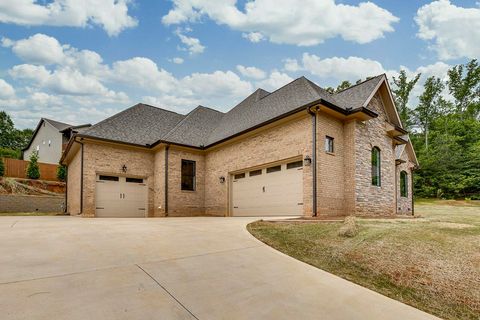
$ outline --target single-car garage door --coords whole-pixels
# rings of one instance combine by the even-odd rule
[[[233,216],[294,216],[303,214],[303,164],[301,160],[270,166],[262,169],[250,170],[233,175],[232,190],[232,196]]]
[[[143,178],[123,177],[107,175],[98,175],[96,181],[96,217],[146,217],[147,201],[147,187]]]

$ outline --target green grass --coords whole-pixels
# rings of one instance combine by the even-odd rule
[[[420,200],[416,205],[416,215],[423,217],[418,219],[357,219],[359,234],[352,238],[339,237],[337,233],[343,223],[337,222],[290,223],[255,222],[247,226],[248,230],[256,237],[267,244],[295,258],[425,311],[446,319],[480,319],[480,202],[461,202]]]
[[[61,215],[63,214],[55,213],[35,212],[28,212],[10,213],[4,213],[0,212],[0,216],[52,216]]]

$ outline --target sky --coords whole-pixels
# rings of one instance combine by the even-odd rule
[[[8,111],[18,128],[34,128],[41,116],[73,124],[95,123],[135,104],[142,102],[184,114],[201,105],[226,112],[259,87],[271,92],[303,75],[322,87],[336,86],[344,80],[352,82],[386,72],[390,81],[403,68],[411,78],[416,72],[422,75],[412,94],[411,105],[415,104],[421,92],[421,85],[428,76],[437,76],[445,80],[447,69],[480,56],[480,2],[463,0],[408,1],[376,0],[369,1],[339,0],[175,0],[171,1],[111,0],[0,0],[0,110]]]

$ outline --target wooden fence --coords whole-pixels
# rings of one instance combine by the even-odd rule
[[[7,158],[2,158],[5,166],[5,170],[4,175],[6,177],[27,178],[26,171],[29,161]],[[39,180],[58,181],[56,172],[58,165],[54,164],[40,163],[39,161],[40,176]]]

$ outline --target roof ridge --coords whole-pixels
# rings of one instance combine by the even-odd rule
[[[173,113],[184,116],[183,115],[177,112],[170,110],[155,106],[141,102],[139,103],[138,103],[134,106],[139,105],[141,105],[157,109],[164,111],[171,112],[169,113]]]
[[[71,124],[67,123],[51,119],[43,117],[40,119],[48,122],[52,121],[50,122],[55,122],[61,124],[70,126],[74,126]]]
[[[157,140],[157,142],[161,140],[165,139],[178,128],[180,127],[182,123],[183,123],[193,114],[202,108],[207,108],[200,105],[199,105],[193,109],[185,115],[183,117],[175,126],[162,137]]]
[[[331,95],[333,96],[343,92],[350,89],[363,84],[367,82],[377,78],[386,74],[384,73],[381,74],[373,77],[372,77],[361,82],[355,84],[347,88],[341,90]]]
[[[116,118],[122,114],[123,114],[129,110],[139,106],[143,104],[142,103],[138,103],[134,105],[119,112],[91,126],[87,131],[91,131],[90,130],[95,128],[101,124],[104,123],[109,120],[112,119]],[[151,107],[153,107],[152,105]]]
[[[300,77],[302,78],[298,78],[301,79],[305,82],[306,82],[307,85],[311,92],[313,92],[314,95],[319,96],[320,96],[316,90],[313,86],[313,82],[312,82],[304,76]]]

